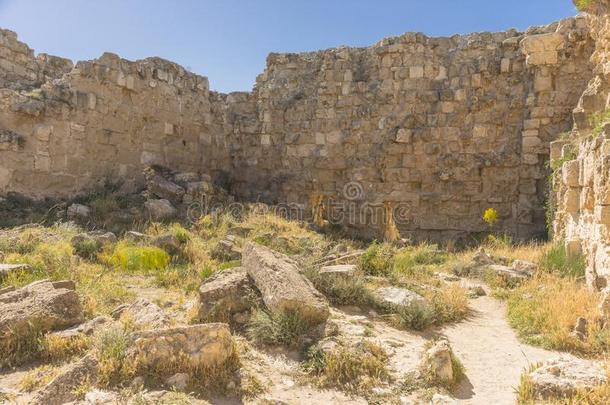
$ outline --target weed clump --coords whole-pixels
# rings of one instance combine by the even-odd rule
[[[394,261],[394,257],[396,250],[391,244],[374,242],[375,243],[371,244],[360,258],[359,267],[364,274],[375,276],[385,276],[389,274],[392,269]]]
[[[305,367],[309,374],[315,377],[318,384],[322,387],[339,388],[349,392],[366,393],[377,383],[381,381],[389,381],[391,377],[388,368],[388,355],[382,347],[370,341],[363,340],[354,345],[344,345],[340,344],[329,350],[325,350],[320,346],[314,346],[308,353],[308,360]]]
[[[566,251],[565,246],[562,242],[558,242],[545,251],[538,263],[540,271],[558,275],[562,277],[569,277],[579,279],[584,279],[586,268],[586,258],[582,255],[568,256]]]
[[[309,323],[301,317],[299,313],[295,311],[291,311],[276,313],[272,313],[259,309],[252,314],[247,330],[248,337],[253,341],[260,344],[273,345],[280,345],[290,347],[297,347],[300,345],[302,336],[306,334],[310,327]]]

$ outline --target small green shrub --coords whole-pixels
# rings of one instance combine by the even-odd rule
[[[363,273],[374,276],[381,276],[388,275],[392,269],[394,261],[394,256],[397,250],[389,244],[375,242],[369,246],[360,259],[359,266]]]
[[[95,258],[98,252],[101,251],[102,245],[98,241],[91,239],[85,239],[73,245],[75,253],[79,256],[83,258],[91,260]]]
[[[160,270],[166,267],[170,260],[168,253],[158,247],[146,246],[131,246],[123,244],[117,245],[108,262],[113,266],[120,269],[128,271],[141,271]]]
[[[401,307],[396,311],[395,322],[400,328],[419,330],[423,330],[431,325],[435,322],[435,315],[433,307],[427,304],[420,303],[415,301],[409,305]]]
[[[310,329],[310,325],[296,312],[270,313],[260,309],[253,313],[248,325],[247,334],[250,339],[259,344],[276,345],[281,345],[289,347],[298,347],[302,336]]]
[[[95,335],[94,346],[95,354],[99,362],[98,367],[98,382],[103,386],[113,385],[120,382],[126,377],[131,375],[133,370],[131,368],[127,358],[127,352],[131,343],[130,332],[123,324],[118,324],[102,330]]]
[[[548,273],[553,273],[563,277],[571,277],[581,279],[585,277],[586,265],[586,260],[583,255],[579,255],[568,257],[563,241],[562,243],[561,241],[554,245],[543,255],[538,264],[540,271]]]

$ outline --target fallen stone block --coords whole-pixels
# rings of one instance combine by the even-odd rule
[[[172,218],[177,214],[177,210],[168,200],[164,199],[160,199],[158,200],[147,200],[144,205],[150,215],[152,219],[158,221]]]
[[[332,266],[325,266],[320,269],[319,274],[322,278],[327,279],[334,280],[339,278],[344,279],[349,279],[355,275],[357,266],[355,265],[334,265]]]
[[[453,354],[449,342],[443,338],[435,343],[424,353],[420,367],[422,371],[428,378],[432,378],[435,382],[439,382],[445,384],[451,384],[454,382],[455,378],[453,367]]]
[[[161,199],[166,199],[175,203],[180,203],[182,200],[185,193],[184,188],[166,179],[160,175],[157,174],[150,177],[147,182],[147,186],[150,193]]]
[[[316,290],[308,279],[301,274],[295,262],[286,256],[250,241],[244,248],[242,262],[257,288],[261,292],[263,301],[269,310],[273,312],[297,312],[306,321],[313,325],[325,322],[329,315],[329,306],[323,295]]]
[[[428,304],[427,300],[419,294],[407,289],[396,287],[383,287],[373,291],[374,298],[377,304],[381,307],[387,310],[400,310],[414,305],[427,306]]]
[[[84,319],[82,306],[78,295],[74,290],[73,282],[53,282],[46,280],[35,282],[20,289],[10,291],[0,295],[0,335],[0,344],[5,339],[10,339],[12,334],[25,329],[36,328],[38,332],[43,332],[62,329],[82,323]]]
[[[249,318],[238,315],[251,310],[253,307],[257,306],[260,300],[260,294],[256,291],[248,274],[244,268],[239,267],[222,271],[216,274],[202,284],[199,289],[198,314],[198,319],[202,321],[210,320],[214,321],[230,319],[238,323],[242,323]]]
[[[591,389],[608,382],[607,372],[601,364],[597,362],[582,359],[570,358],[558,358],[547,362],[538,368],[530,372],[528,376],[532,383],[534,392],[536,397],[544,399],[568,397],[575,394],[578,390],[587,389]]]
[[[221,365],[229,360],[234,354],[233,340],[228,325],[221,323],[210,323],[164,329],[158,329],[132,333],[131,337],[133,342],[128,354],[137,369],[162,370],[171,370],[172,374],[179,372],[206,368]]]
[[[95,384],[97,377],[97,361],[92,355],[87,355],[77,362],[68,366],[68,367],[37,393],[31,401],[32,404],[49,405],[57,405],[64,404],[77,399],[77,395],[74,392],[77,387],[84,383]]]
[[[0,264],[0,278],[1,278],[5,277],[14,272],[17,272],[29,269],[29,265],[25,264]]]
[[[169,325],[169,319],[162,309],[157,305],[144,298],[139,298],[131,304],[124,304],[114,309],[111,315],[115,319],[119,319],[121,318],[129,320],[136,328],[143,328],[150,329],[166,327]]]

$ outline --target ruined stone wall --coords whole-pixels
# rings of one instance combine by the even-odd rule
[[[573,255],[583,253],[587,260],[587,283],[593,287],[602,288],[609,284],[610,270],[610,124],[610,98],[610,2],[606,0],[598,0],[589,8],[587,18],[596,47],[591,59],[595,67],[594,74],[574,111],[575,127],[566,137],[551,144],[551,157],[557,170],[555,178],[555,189],[557,193],[557,213],[555,217],[555,237],[559,240],[564,240],[568,254]]]
[[[131,62],[110,54],[72,66],[68,61],[43,55],[37,57],[9,31],[1,31],[0,58],[0,88],[0,196],[13,192],[36,198],[51,196],[66,198],[88,190],[104,179],[123,179],[133,188],[142,182],[142,168],[153,163],[179,171],[206,172],[228,184],[232,193],[245,200],[295,204],[311,209],[311,201],[325,201],[326,214],[367,236],[379,237],[384,206],[397,206],[398,227],[404,237],[445,241],[471,237],[473,233],[489,231],[481,216],[486,207],[497,208],[501,221],[493,228],[524,239],[543,233],[549,142],[573,126],[571,112],[591,76],[589,58],[593,48],[585,18],[573,18],[523,33],[515,31],[437,38],[411,33],[384,40],[370,48],[341,48],[302,54],[270,54],[266,71],[258,77],[253,92],[224,94],[210,92],[205,78],[186,72],[181,66],[156,58]]]
[[[104,180],[125,180],[128,190],[142,183],[142,169],[147,165],[156,164],[184,171],[213,173],[229,167],[228,155],[224,153],[225,129],[214,117],[223,115],[216,111],[215,95],[209,92],[207,79],[190,73],[176,64],[157,58],[131,62],[108,53],[93,61],[78,62],[74,68],[68,61],[59,69],[51,69],[49,60],[58,61],[45,55],[34,58],[32,51],[9,31],[2,31],[0,55],[8,55],[12,62],[0,63],[0,77],[5,80],[0,93],[0,194],[12,192],[35,198],[50,197],[66,198],[91,189]]]
[[[588,59],[592,49],[584,19],[577,18],[520,33],[515,31],[435,38],[413,33],[384,40],[369,48],[342,48],[303,54],[273,54],[269,56],[267,69],[258,78],[253,94],[242,98],[232,141],[234,160],[233,175],[238,195],[277,202],[309,202],[312,195],[321,195],[344,209],[346,218],[356,211],[356,216],[344,221],[373,237],[380,235],[379,211],[388,200],[400,207],[399,227],[402,235],[416,239],[451,240],[489,229],[480,217],[486,208],[493,207],[500,213],[501,223],[495,227],[519,237],[530,237],[545,232],[544,212],[549,142],[572,126],[571,112],[591,75]],[[364,221],[357,216],[363,212],[369,213]],[[371,205],[378,210],[371,214]]]

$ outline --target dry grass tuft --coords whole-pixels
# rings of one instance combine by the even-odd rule
[[[309,374],[315,377],[317,384],[323,387],[338,388],[349,392],[360,393],[366,393],[377,384],[391,379],[390,373],[388,369],[388,356],[382,347],[375,343],[365,340],[353,345],[342,345],[331,351],[325,352],[317,347],[312,348],[308,354],[309,359],[305,367]]]
[[[610,330],[600,327],[600,315],[598,307],[599,295],[573,279],[544,274],[540,274],[533,279],[523,284],[509,294],[508,303],[508,316],[510,324],[516,329],[520,337],[528,343],[541,346],[549,349],[564,350],[581,353],[587,355],[600,355],[610,349]],[[581,341],[570,335],[576,320],[579,316],[588,319],[588,334],[585,340]]]

